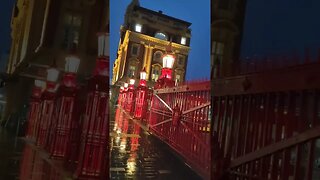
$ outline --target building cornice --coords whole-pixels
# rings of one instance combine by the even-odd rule
[[[129,40],[134,42],[144,44],[148,44],[151,46],[161,50],[165,51],[165,47],[169,44],[169,41],[162,40],[157,38],[146,35],[139,33],[133,32],[127,29],[126,34],[123,45],[124,44],[126,44]],[[177,53],[188,55],[190,50],[190,47],[185,46],[175,43],[172,42],[172,49]]]

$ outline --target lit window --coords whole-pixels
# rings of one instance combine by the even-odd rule
[[[187,38],[183,37],[181,39],[181,44],[186,45],[186,39]]]
[[[182,66],[183,64],[184,66],[184,57],[183,56],[179,56],[178,61],[178,65]]]
[[[163,40],[167,40],[167,36],[163,33],[161,32],[159,32],[155,34],[155,38],[157,38]]]
[[[73,48],[78,46],[80,37],[80,33],[82,22],[82,18],[81,16],[70,13],[66,13],[64,19],[65,17],[64,22],[65,22],[64,27],[64,33],[62,45],[64,49],[68,49]]]
[[[160,75],[160,71],[161,67],[157,65],[158,66],[153,66],[152,71],[152,78],[151,76],[152,81],[157,81],[158,80]]]
[[[153,60],[155,62],[162,63],[162,59],[163,53],[161,51],[157,51],[154,53]]]
[[[129,68],[128,76],[130,77],[134,77],[136,69],[136,66],[132,65],[130,65]]]
[[[179,82],[181,81],[181,77],[178,73],[176,76],[176,82],[180,83]]]
[[[138,56],[139,54],[139,45],[135,44],[133,46],[132,44],[131,51],[131,55]]]
[[[137,32],[141,32],[142,30],[142,25],[140,24],[136,24],[135,27],[135,31]]]

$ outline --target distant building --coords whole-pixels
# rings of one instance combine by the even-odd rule
[[[211,55],[212,73],[214,77],[224,76],[230,74],[231,68],[239,58],[241,46],[241,41],[243,30],[243,25],[245,16],[246,0],[216,0],[212,1],[211,14],[211,48],[212,46]]]
[[[13,10],[11,25],[11,36],[12,40],[9,61],[7,67],[7,73],[16,78],[18,82],[7,84],[7,100],[6,115],[19,111],[19,108],[26,104],[31,93],[31,89],[34,79],[44,79],[46,75],[46,67],[50,66],[55,59],[58,68],[63,72],[65,64],[65,57],[70,54],[70,49],[76,49],[76,53],[81,60],[78,76],[80,82],[84,82],[86,77],[92,74],[97,54],[97,33],[102,30],[104,31],[108,30],[109,1],[105,0],[37,0],[31,1],[17,0],[16,4]]]
[[[128,79],[134,77],[135,79],[139,79],[139,73],[144,67],[147,73],[148,86],[153,86],[160,76],[162,65],[162,56],[165,52],[165,49],[171,40],[172,42],[172,46],[176,56],[176,60],[173,69],[173,80],[177,82],[183,82],[185,79],[187,65],[190,48],[190,44],[191,32],[190,28],[191,23],[165,15],[162,11],[157,12],[141,7],[138,0],[133,0],[128,6],[126,11],[124,23],[120,30],[120,41],[116,59],[113,68],[113,73],[112,84],[120,85],[124,82],[128,82]]]

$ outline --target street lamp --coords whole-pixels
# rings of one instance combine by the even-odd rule
[[[145,68],[143,68],[143,69],[140,73],[140,80],[139,85],[137,88],[136,93],[136,97],[137,97],[135,102],[134,117],[138,119],[145,119],[148,102],[148,89],[146,85],[146,78],[147,74],[145,70]]]
[[[170,42],[166,49],[166,54],[164,54],[162,58],[163,60],[163,66],[161,71],[161,75],[154,87],[156,89],[161,88],[172,87],[174,86],[174,82],[172,79],[172,70],[175,60],[175,56],[173,51],[172,50],[172,43]]]
[[[45,82],[41,80],[35,80],[34,82],[34,86],[32,92],[32,94],[30,102],[30,107],[28,117],[28,128],[27,132],[26,137],[29,138],[33,139],[37,137],[38,132],[37,132],[39,125],[39,121],[41,106],[41,97],[42,91],[45,85]]]
[[[43,93],[41,98],[42,102],[41,116],[39,128],[39,133],[37,137],[37,144],[43,147],[43,148],[47,148],[47,147],[49,140],[49,136],[51,132],[52,120],[54,110],[56,94],[57,85],[56,82],[59,76],[59,72],[55,67],[55,62],[54,60],[54,65],[47,69],[46,85],[46,89]]]
[[[129,87],[127,93],[127,97],[125,110],[130,113],[132,113],[134,109],[133,107],[134,107],[135,91],[134,87],[135,81],[134,77],[133,79],[132,77],[129,81]]]
[[[85,113],[85,117],[81,133],[81,146],[78,158],[77,168],[75,175],[77,179],[106,179],[106,175],[108,164],[107,165],[108,159],[106,159],[109,146],[108,140],[109,136],[109,65],[109,51],[108,43],[109,33],[105,32],[97,33],[98,37],[98,51],[95,68],[93,73],[93,77],[90,78],[88,83],[87,100]]]
[[[73,55],[69,55],[71,56],[67,56],[65,60],[66,61],[65,68],[65,72],[63,79],[63,84],[67,87],[76,87],[76,74],[78,70],[80,62],[80,60],[77,56]]]
[[[146,86],[146,80],[147,74],[145,68],[143,68],[143,69],[140,73],[140,79],[139,86]]]
[[[63,76],[63,84],[59,88],[57,99],[55,106],[55,115],[56,119],[54,120],[53,133],[51,133],[51,140],[50,155],[54,158],[59,158],[63,159],[68,158],[69,162],[70,154],[70,150],[76,148],[74,144],[75,144],[77,136],[77,131],[79,126],[78,119],[80,118],[78,110],[79,103],[77,103],[77,96],[78,90],[76,80],[76,74],[79,68],[80,60],[76,55],[70,55],[65,58],[65,72]]]
[[[54,67],[49,67],[51,68],[47,69],[47,79],[46,86],[47,84],[46,90],[50,92],[55,92],[56,90],[56,82],[58,78],[59,75],[59,71]]]

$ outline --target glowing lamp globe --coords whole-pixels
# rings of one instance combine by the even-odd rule
[[[134,79],[130,79],[129,83],[130,85],[134,85],[135,81]]]
[[[41,88],[44,88],[46,86],[45,82],[41,80],[35,80],[34,83],[35,87],[43,89]]]
[[[175,59],[174,55],[170,54],[166,54],[165,56],[164,54],[163,61],[163,68],[165,68],[172,69]]]
[[[109,37],[107,33],[99,33],[98,36],[98,56],[104,56],[104,57],[108,56],[109,52],[108,53],[109,48],[108,45]]]
[[[59,74],[59,72],[56,68],[50,67],[52,68],[47,69],[47,81],[52,82],[56,82],[58,78]]]
[[[79,67],[80,61],[80,60],[77,56],[71,55],[72,56],[67,56],[65,60],[66,61],[65,68],[65,72],[72,73],[77,73]]]
[[[143,69],[140,73],[140,79],[142,80],[146,80],[147,74],[145,70]]]
[[[124,83],[124,88],[128,88],[128,83]]]

